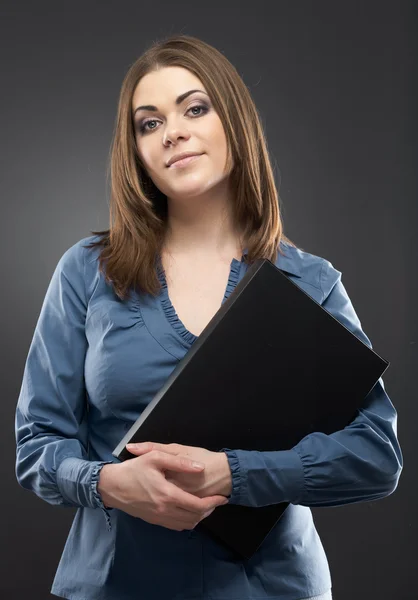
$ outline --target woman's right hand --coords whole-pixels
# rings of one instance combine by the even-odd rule
[[[106,464],[101,468],[98,486],[98,490],[105,505],[112,508],[117,508],[135,517],[140,518],[152,524],[156,524],[176,531],[191,530],[202,520],[211,514],[216,507],[228,503],[226,496],[218,495],[201,498],[187,492],[165,479],[165,470],[189,473],[195,472],[197,476],[204,470],[193,467],[190,458],[158,451],[153,451],[146,454],[125,461],[119,464]]]

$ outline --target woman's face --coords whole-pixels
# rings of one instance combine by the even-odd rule
[[[137,149],[143,165],[148,174],[158,189],[169,198],[183,198],[202,195],[229,176],[226,171],[227,141],[222,124],[200,80],[185,68],[177,67],[168,67],[149,73],[142,78],[135,89],[132,101],[132,108]],[[183,166],[173,166],[167,167],[166,163],[174,155],[188,151],[202,154]],[[184,96],[191,90],[202,90],[191,93],[176,103],[179,96]],[[137,109],[148,104],[148,109]],[[151,104],[155,109],[149,108]]]

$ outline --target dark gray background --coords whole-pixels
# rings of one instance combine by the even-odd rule
[[[220,49],[236,67],[250,89],[263,120],[283,204],[285,232],[305,250],[329,259],[343,274],[343,281],[374,349],[392,363],[384,376],[386,388],[399,413],[398,433],[406,463],[396,493],[382,500],[334,508],[313,509],[315,521],[329,559],[335,600],[407,600],[416,598],[417,474],[417,259],[417,131],[416,108],[417,11],[415,2],[327,2],[315,1],[258,2],[246,6],[238,2],[157,2],[1,3],[1,101],[2,275],[1,445],[2,515],[0,592],[8,600],[46,600],[75,510],[53,507],[18,486],[15,476],[14,413],[27,354],[46,288],[57,262],[66,249],[94,229],[108,227],[108,188],[105,173],[119,90],[127,69],[154,39],[176,32],[197,36]]]

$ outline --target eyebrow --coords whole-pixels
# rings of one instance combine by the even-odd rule
[[[207,95],[209,95],[207,93],[202,90],[197,89],[193,89],[183,93],[176,98],[175,103],[177,105],[181,104],[187,97],[193,93],[197,92],[201,92]],[[137,107],[134,112],[134,116],[140,110],[146,110],[155,112],[159,110],[158,109],[157,107],[153,105],[143,105]]]

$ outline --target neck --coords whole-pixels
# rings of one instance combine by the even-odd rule
[[[167,227],[163,244],[162,251],[179,256],[191,255],[195,258],[212,256],[230,261],[230,256],[241,257],[243,249],[241,233],[235,223],[231,209],[231,201],[227,193],[220,193],[218,188],[218,194],[214,197],[187,198],[183,200],[167,199]]]

